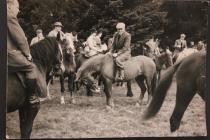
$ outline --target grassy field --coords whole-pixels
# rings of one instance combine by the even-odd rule
[[[161,109],[155,118],[147,121],[142,121],[142,116],[146,108],[145,104],[141,106],[134,106],[139,96],[140,90],[135,82],[132,85],[134,97],[126,97],[126,87],[119,87],[113,86],[113,97],[115,105],[114,109],[110,110],[106,108],[104,93],[91,97],[87,97],[83,94],[84,90],[82,88],[79,94],[75,96],[76,104],[70,104],[69,96],[66,92],[66,104],[61,106],[59,97],[60,91],[59,83],[56,79],[51,89],[52,100],[49,100],[42,102],[40,110],[35,120],[31,138],[79,138],[112,137],[133,137],[162,136],[160,137],[169,136],[205,136],[206,134],[205,105],[201,98],[196,95],[193,99],[183,117],[179,130],[175,133],[171,133],[169,121],[171,115],[175,104],[176,83],[174,82],[169,90]],[[20,138],[19,133],[18,112],[7,114],[7,134],[12,138]],[[146,96],[144,101],[146,102],[147,96]]]

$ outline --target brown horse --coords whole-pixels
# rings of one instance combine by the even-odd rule
[[[79,68],[76,76],[76,80],[86,81],[90,82],[92,78],[91,74],[95,72],[100,72],[104,85],[104,91],[106,95],[106,102],[108,106],[112,107],[115,105],[114,104],[111,97],[112,91],[112,84],[114,80],[114,70],[115,72],[114,61],[112,55],[113,54],[108,53],[106,54],[102,54],[92,57],[83,63],[81,67]],[[148,90],[148,101],[150,101],[150,98],[155,87],[156,81],[156,67],[154,62],[151,58],[144,56],[136,56],[125,62],[124,61],[125,75],[125,80],[123,81],[129,81],[133,79],[135,79],[137,83],[142,90],[142,92],[146,92],[144,83],[144,79],[146,82]],[[137,103],[142,103],[143,96],[141,96],[145,93],[141,94],[139,99]]]
[[[205,88],[205,69],[206,53],[207,52],[203,51],[201,52],[197,52],[188,56],[180,61],[176,63],[171,67],[168,68],[166,72],[162,77],[154,93],[154,96],[146,111],[144,118],[148,119],[156,115],[160,109],[161,107],[167,92],[172,82],[172,79],[175,72],[176,72],[177,89],[176,96],[176,104],[172,115],[170,119],[170,126],[171,132],[175,131],[179,128],[181,120],[185,111],[193,97],[197,93],[201,96],[203,100],[205,100],[205,96],[204,92]]]
[[[165,63],[166,67],[172,66],[172,55],[170,53],[164,52],[159,55],[157,57],[156,55],[154,61],[156,65],[157,75],[157,82],[159,82],[161,74],[161,70],[163,69],[163,66]],[[127,97],[132,97],[133,95],[131,84],[131,81],[127,81]],[[145,86],[141,89],[144,91],[146,91],[146,87]],[[144,93],[146,92],[141,92]]]
[[[18,77],[16,73],[12,72],[8,68],[7,93],[6,91],[7,101],[7,113],[12,112],[17,110],[19,111],[20,129],[21,134],[21,138],[24,138],[29,139],[32,131],[32,128],[34,120],[39,110],[39,107],[35,108],[31,108],[28,104],[27,99],[26,87],[24,85]],[[62,55],[61,51],[59,47],[63,42],[63,40],[60,40],[60,36],[58,35],[57,39],[55,38],[48,38],[48,37],[41,41],[31,46],[31,53],[33,58],[33,62],[35,63],[37,67],[38,79],[44,79],[42,81],[38,80],[37,83],[39,86],[43,86],[46,88],[46,83],[45,81],[48,77],[50,72],[55,66],[59,65],[59,67],[60,67]],[[44,91],[41,91],[37,89],[37,94],[39,95]]]

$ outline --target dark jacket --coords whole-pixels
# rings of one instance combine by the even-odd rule
[[[114,34],[114,38],[112,46],[111,52],[120,54],[123,53],[127,52],[128,50],[130,53],[131,49],[130,45],[131,43],[131,36],[128,32],[124,31],[126,32],[122,33],[122,36],[121,34],[119,40],[118,37],[119,34],[117,33]]]

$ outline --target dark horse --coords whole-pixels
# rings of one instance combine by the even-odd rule
[[[8,72],[7,89],[8,89],[7,94],[7,113],[12,112],[17,110],[19,111],[20,129],[21,134],[21,138],[30,138],[31,133],[34,120],[39,110],[39,106],[38,108],[30,108],[26,99],[27,95],[25,86],[24,85],[18,77],[16,73],[12,73]],[[35,63],[37,67],[38,81],[37,80],[38,85],[43,87],[44,85],[44,90],[46,90],[46,81],[47,77],[52,69],[56,66],[61,64],[61,59],[62,54],[59,48],[62,43],[60,36],[56,38],[46,38],[30,47],[33,60],[34,64]],[[38,90],[38,92],[39,96],[43,92],[46,94],[45,91],[43,91]],[[41,81],[38,79],[42,79]]]
[[[106,54],[102,54],[92,57],[83,63],[81,67],[77,70],[76,80],[81,80],[82,82],[85,78],[86,79],[91,82],[91,74],[95,72],[100,72],[104,85],[104,91],[106,95],[106,102],[108,106],[112,107],[115,105],[114,104],[111,98],[112,90],[112,84],[114,80],[114,63],[113,59],[112,54],[108,53]],[[150,101],[150,98],[155,87],[156,81],[156,68],[155,64],[151,58],[144,56],[136,56],[138,57],[133,57],[129,60],[125,62],[124,61],[125,75],[125,81],[129,81],[133,79],[135,79],[139,86],[143,91],[142,92],[146,91],[144,83],[145,78],[148,89],[148,101]],[[137,103],[142,103],[143,95],[142,93]]]
[[[160,109],[161,107],[167,92],[172,82],[172,79],[175,72],[176,72],[177,89],[176,96],[176,104],[172,115],[170,119],[170,128],[171,132],[175,131],[179,128],[181,120],[185,111],[193,97],[197,93],[201,96],[203,100],[205,100],[205,96],[204,92],[205,88],[205,69],[206,53],[207,52],[203,51],[202,52],[198,52],[190,55],[167,69],[166,73],[163,75],[154,93],[154,96],[146,111],[144,118],[148,119],[156,115]]]

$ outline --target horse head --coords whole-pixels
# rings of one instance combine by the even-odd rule
[[[65,68],[63,62],[63,57],[64,59],[62,48],[64,48],[66,46],[66,42],[65,35],[63,33],[59,32],[58,33],[56,38],[57,44],[58,42],[57,52],[55,58],[54,64],[53,71],[56,75],[59,75],[65,71]]]

